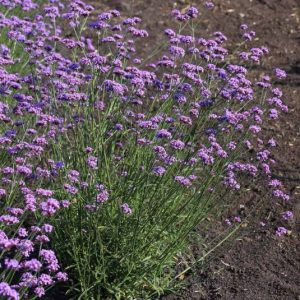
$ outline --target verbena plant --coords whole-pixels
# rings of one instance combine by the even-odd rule
[[[140,58],[134,47],[135,40],[148,37],[147,31],[138,28],[139,17],[121,19],[119,11],[114,10],[100,14],[95,21],[87,20],[94,8],[78,0],[71,2],[66,9],[61,3],[41,5],[38,9],[39,14],[33,14],[34,4],[28,1],[25,8],[31,10],[31,18],[12,16],[11,11],[19,2],[2,3],[6,12],[0,16],[0,23],[4,36],[0,52],[0,91],[2,98],[0,105],[1,185],[0,247],[1,273],[0,295],[9,299],[33,299],[43,296],[56,282],[65,281],[60,287],[70,299],[146,299],[160,295],[173,287],[177,277],[174,272],[178,254],[186,248],[188,236],[197,225],[219,214],[230,201],[227,192],[240,188],[239,178],[242,173],[255,177],[263,173],[275,197],[288,201],[288,197],[281,189],[281,183],[271,177],[271,148],[277,144],[273,138],[265,141],[261,125],[278,118],[278,109],[288,111],[281,99],[281,89],[272,87],[270,77],[265,74],[259,78],[248,79],[248,69],[268,53],[267,47],[253,48],[247,46],[256,34],[243,24],[241,28],[243,38],[237,51],[230,56],[225,46],[227,39],[221,32],[215,32],[206,39],[194,35],[198,10],[192,6],[182,13],[174,9],[172,15],[179,24],[178,32],[166,28],[166,43],[156,55],[161,56],[146,63]],[[275,76],[280,79],[286,76],[284,71],[276,68]],[[72,33],[72,38],[63,36],[67,25]],[[287,231],[282,226],[276,233],[283,234]],[[88,38],[91,33],[95,39]]]

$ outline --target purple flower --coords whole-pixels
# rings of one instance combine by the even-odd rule
[[[195,181],[198,177],[197,176],[192,174],[193,175],[189,175],[188,178],[193,181],[194,179]]]
[[[172,134],[167,130],[166,129],[162,129],[158,131],[156,135],[157,138],[165,138],[170,139],[172,138]]]
[[[17,217],[9,215],[1,215],[0,218],[0,222],[2,222],[6,224],[7,225],[12,225],[17,224],[19,223],[19,219]]]
[[[31,226],[30,229],[32,232],[37,233],[41,232],[41,228],[37,226]]]
[[[285,227],[278,227],[276,231],[276,235],[280,237],[281,236],[285,235],[289,232],[288,231]]]
[[[35,211],[36,209],[36,200],[34,196],[35,195],[30,194],[26,194],[25,197],[25,205],[26,203],[25,209],[31,211]]]
[[[250,125],[249,128],[250,131],[255,134],[260,132],[261,131],[261,127],[257,125]]]
[[[71,202],[70,204],[70,201],[66,200],[63,200],[61,201],[62,207],[66,208],[70,206]]]
[[[241,217],[239,216],[235,216],[233,219],[235,222],[240,223],[241,221]]]
[[[72,170],[68,172],[68,179],[69,179],[71,183],[78,183],[79,181],[79,172],[75,171],[76,170]]]
[[[57,280],[59,281],[63,281],[63,282],[68,280],[68,277],[66,273],[62,272],[58,272],[56,275]]]
[[[64,189],[69,193],[75,195],[73,194],[77,194],[78,190],[77,188],[73,186],[68,184],[64,184]]]
[[[56,167],[59,168],[63,168],[64,166],[64,162],[62,161],[57,161],[56,163]]]
[[[209,1],[206,1],[205,3],[205,7],[209,9],[215,8],[213,7],[215,6],[213,2]]]
[[[183,48],[176,46],[172,46],[169,48],[169,52],[175,57],[184,57],[185,55],[185,50]]]
[[[148,37],[148,35],[149,35],[147,31],[142,29],[138,29],[134,27],[129,27],[128,30],[133,36],[138,37]]]
[[[37,272],[41,269],[42,265],[41,262],[36,259],[33,259],[26,261],[22,263],[23,267],[29,270]]]
[[[166,151],[164,147],[160,146],[154,146],[153,149],[156,154],[157,152],[157,155],[161,158],[166,158],[168,156]]]
[[[90,168],[93,169],[97,169],[98,160],[97,157],[93,156],[89,156],[87,159],[87,163]]]
[[[43,249],[40,251],[40,255],[47,264],[48,262],[48,269],[53,272],[57,271],[59,268],[58,261],[54,252],[55,251]]]
[[[87,153],[90,153],[94,151],[94,149],[93,148],[88,146],[88,147],[85,148],[85,152]]]
[[[282,216],[284,220],[288,220],[293,218],[293,212],[289,211],[285,211],[287,212],[282,213]]]
[[[185,176],[175,176],[175,181],[179,183],[183,186],[188,187],[192,185],[192,183],[189,178],[183,177]]]
[[[30,272],[26,272],[22,274],[20,284],[18,284],[22,287],[30,287],[28,288],[35,287],[37,284],[37,280],[36,276],[32,275]]]
[[[282,190],[276,189],[277,190],[273,190],[272,194],[274,194],[272,195],[278,198],[280,198],[286,201],[288,201],[290,197],[288,196],[290,195],[285,194]]]
[[[124,85],[114,81],[110,80],[105,80],[104,83],[105,89],[106,91],[110,91],[119,95],[124,95],[128,90],[128,88]]]
[[[164,33],[168,36],[171,37],[175,37],[176,35],[175,31],[171,29],[165,29]]]
[[[6,195],[6,190],[1,188],[0,189],[0,197],[2,197]]]
[[[0,285],[0,295],[4,297],[6,297],[6,299],[17,300],[21,299],[20,298],[18,292],[7,284],[6,282],[1,282]]]
[[[282,184],[280,180],[276,179],[272,179],[271,181],[270,179],[269,186],[276,187],[282,186]]]
[[[187,102],[186,96],[184,94],[180,93],[176,93],[173,98],[174,98],[175,101],[180,104],[183,104]]]
[[[232,141],[228,143],[227,147],[231,150],[235,150],[236,149],[236,145],[237,143],[233,141]]]
[[[85,209],[91,212],[93,212],[97,210],[99,208],[94,204],[86,204],[84,207]]]
[[[40,188],[38,188],[37,190],[36,188],[36,193],[41,196],[50,197],[53,195],[53,191]]]
[[[33,242],[29,240],[21,240],[18,244],[18,248],[25,257],[27,257],[32,253],[34,249],[33,244]]]
[[[270,166],[268,164],[264,163],[262,164],[262,168],[265,174],[271,174]]]
[[[275,74],[278,79],[283,79],[287,77],[287,75],[285,71],[281,69],[277,68],[275,70]]]
[[[272,138],[268,140],[268,145],[271,145],[269,146],[275,147],[277,145],[275,140]]]
[[[105,103],[102,101],[96,101],[94,104],[95,109],[102,111],[105,109]]]
[[[241,24],[240,28],[243,30],[247,30],[248,29],[248,25],[244,24]]]
[[[6,258],[4,262],[4,263],[6,267],[6,268],[10,269],[17,270],[20,268],[19,261],[15,259],[10,259]]]
[[[225,177],[224,182],[225,185],[232,188],[233,189],[237,190],[240,189],[240,185],[237,181],[235,177],[235,176],[234,172],[228,172],[227,177]]]
[[[269,112],[269,118],[272,119],[277,119],[278,117],[278,111],[275,109],[270,109]]]
[[[188,125],[192,125],[192,120],[191,118],[187,116],[181,115],[179,118],[180,123]]]
[[[40,207],[43,215],[50,216],[54,215],[59,208],[60,206],[59,202],[55,199],[54,198],[50,198],[40,203]]]
[[[103,191],[98,194],[97,193],[96,200],[97,202],[102,203],[106,202],[109,198],[109,193],[105,190],[103,190]]]
[[[35,239],[37,241],[41,243],[46,243],[50,241],[49,237],[45,235],[37,235]]]
[[[171,142],[170,140],[170,145],[173,149],[180,150],[184,149],[185,145],[184,142],[183,142],[180,140],[172,140]]]
[[[120,207],[123,213],[127,215],[132,213],[132,210],[127,203],[125,203],[120,206]]]
[[[199,13],[198,9],[194,7],[190,7],[187,11],[186,13],[189,17],[194,18],[196,18],[197,17]]]
[[[46,233],[51,233],[53,230],[53,226],[49,224],[45,224],[42,226],[42,230]]]
[[[160,166],[157,166],[153,168],[153,172],[155,175],[160,177],[163,176],[163,175],[166,171],[166,169]]]
[[[118,125],[117,123],[114,127],[114,129],[118,131],[122,131],[123,129],[123,125],[118,123]]]
[[[203,148],[198,151],[198,155],[202,160],[204,163],[205,164],[209,165],[213,163],[214,161],[214,157],[210,155],[210,152],[205,148]]]
[[[1,169],[1,172],[6,175],[13,174],[14,173],[14,169],[10,167],[5,167]]]
[[[28,167],[24,166],[17,166],[17,172],[23,175],[26,175],[27,176],[31,174],[32,173],[32,169]]]
[[[47,274],[43,274],[45,273],[41,274],[39,278],[38,279],[38,285],[43,286],[45,286],[53,284],[53,280],[51,276]]]
[[[19,228],[18,231],[18,235],[21,237],[26,237],[28,234],[27,230],[24,228]]]
[[[225,224],[229,226],[232,224],[230,220],[228,219],[229,218],[225,219]]]
[[[42,287],[36,287],[34,290],[35,295],[39,298],[40,298],[45,295],[45,289]]]

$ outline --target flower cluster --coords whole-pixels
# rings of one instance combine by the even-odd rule
[[[253,80],[249,76],[249,65],[260,62],[268,53],[267,47],[247,48],[238,52],[230,64],[229,51],[226,47],[227,38],[222,32],[215,32],[206,38],[186,35],[169,28],[165,30],[168,49],[158,58],[145,66],[137,54],[134,44],[136,39],[149,37],[147,31],[138,27],[142,20],[137,17],[121,20],[119,11],[113,10],[100,14],[91,22],[85,21],[94,9],[80,0],[74,0],[67,6],[54,1],[39,8],[39,12],[22,19],[13,15],[0,13],[0,26],[7,35],[0,48],[0,156],[0,252],[1,274],[0,296],[9,299],[22,299],[45,296],[46,289],[58,282],[67,280],[67,275],[60,270],[59,261],[52,247],[51,234],[54,230],[61,237],[65,229],[53,225],[62,223],[64,211],[72,212],[80,227],[72,232],[83,238],[81,233],[92,234],[85,229],[89,221],[96,217],[99,223],[95,228],[106,228],[113,224],[120,224],[116,240],[120,245],[111,249],[121,249],[125,243],[121,231],[130,228],[129,240],[144,240],[137,234],[145,234],[147,245],[153,244],[158,232],[166,232],[171,219],[176,221],[170,231],[174,232],[186,217],[202,209],[208,211],[208,202],[216,193],[217,188],[234,190],[242,188],[241,173],[254,177],[262,173],[274,197],[284,201],[290,200],[280,181],[272,177],[272,149],[277,143],[273,138],[265,140],[262,126],[277,119],[280,111],[289,111],[282,99],[282,91],[272,85],[270,76],[265,74]],[[19,6],[25,11],[37,9],[37,5],[29,1],[1,1],[0,5],[9,10]],[[200,14],[197,8],[191,7],[184,12],[174,10],[172,14],[178,22],[187,22]],[[256,34],[243,23],[240,36],[249,43]],[[77,37],[65,38],[61,25],[68,23]],[[274,69],[275,80],[284,79],[287,75],[282,69]],[[199,221],[203,217],[201,213],[188,218],[189,222]],[[180,233],[184,236],[194,223],[187,223]],[[134,251],[127,255],[132,259],[142,248],[134,246]],[[149,234],[145,228],[153,228],[154,224],[161,229]],[[281,226],[275,233],[282,236],[288,231]],[[112,235],[108,230],[104,240],[112,244]],[[292,218],[292,212],[283,212],[284,220]],[[142,218],[152,224],[138,227]],[[98,40],[85,37],[92,31]],[[213,8],[213,2],[207,1],[206,8]],[[164,213],[163,217],[155,218],[155,212]],[[15,49],[21,49],[22,54],[19,58]],[[183,212],[179,215],[169,216],[172,212]],[[237,216],[233,221],[241,222]]]

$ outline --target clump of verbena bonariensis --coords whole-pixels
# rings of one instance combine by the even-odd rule
[[[278,110],[288,111],[281,99],[282,91],[272,86],[270,77],[265,75],[255,81],[248,78],[248,65],[259,62],[269,52],[266,47],[248,48],[248,43],[256,34],[245,25],[241,26],[245,49],[234,56],[231,63],[225,44],[228,39],[219,31],[206,38],[183,34],[190,21],[198,16],[198,10],[192,6],[183,13],[175,9],[171,14],[182,24],[179,31],[166,29],[167,51],[157,60],[145,65],[134,47],[135,39],[148,37],[147,31],[139,28],[140,17],[122,19],[116,9],[98,15],[96,20],[87,21],[94,8],[78,0],[70,2],[66,9],[61,3],[41,6],[43,13],[24,19],[2,14],[0,24],[6,30],[10,45],[20,45],[29,61],[22,61],[22,74],[10,74],[7,66],[14,65],[16,59],[13,47],[1,46],[0,79],[2,100],[0,104],[1,148],[1,206],[1,263],[4,267],[1,279],[0,295],[12,299],[42,297],[46,288],[67,278],[65,273],[59,272],[58,261],[68,272],[70,279],[66,284],[72,296],[83,299],[95,299],[109,297],[129,299],[138,297],[144,299],[161,294],[173,287],[176,277],[174,270],[177,254],[186,248],[187,238],[191,231],[208,217],[220,212],[229,201],[223,194],[241,187],[240,174],[256,177],[263,173],[274,196],[285,201],[289,198],[282,190],[282,183],[271,176],[271,147],[277,146],[274,139],[264,140],[262,125],[278,117]],[[64,38],[62,27],[67,24],[73,29],[75,38]],[[279,79],[287,76],[283,70],[275,69],[275,76]],[[275,232],[278,236],[286,233],[286,229],[281,227]],[[286,211],[282,218],[289,219],[292,215]],[[92,30],[97,40],[87,37]],[[211,9],[214,5],[207,1],[206,6]],[[52,240],[47,236],[53,231]],[[239,216],[233,220],[240,223]]]

